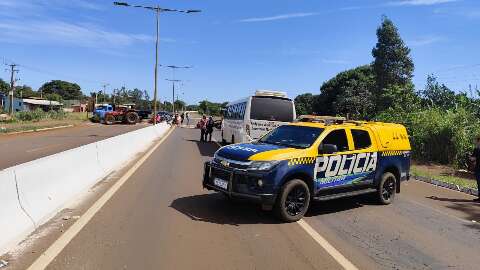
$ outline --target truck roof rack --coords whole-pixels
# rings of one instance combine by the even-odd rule
[[[346,121],[346,117],[327,116],[307,115],[302,115],[296,120],[299,122],[306,122],[321,123],[325,123],[326,125],[335,124],[340,124]]]

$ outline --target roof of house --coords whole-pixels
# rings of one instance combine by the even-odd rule
[[[38,105],[56,106],[62,106],[62,104],[60,102],[56,101],[43,100],[37,99],[22,99],[23,103]]]

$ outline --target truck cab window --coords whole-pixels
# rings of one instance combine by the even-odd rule
[[[331,144],[336,145],[339,152],[341,152],[349,150],[347,137],[344,129],[340,129],[332,131],[323,139],[322,144]]]
[[[368,148],[372,145],[370,136],[368,132],[368,131],[356,129],[352,129],[351,131],[354,143],[355,149],[363,149]]]

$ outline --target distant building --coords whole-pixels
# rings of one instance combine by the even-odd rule
[[[87,110],[87,105],[86,103],[79,100],[64,100],[63,103],[63,111],[68,112],[86,112]]]
[[[51,101],[38,98],[22,98],[22,99],[13,97],[13,112],[28,111],[34,111],[40,109],[44,111],[58,110],[62,108],[63,104],[57,101]],[[7,95],[3,99],[3,107],[5,111],[9,111],[10,101]]]

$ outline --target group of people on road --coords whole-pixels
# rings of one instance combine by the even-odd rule
[[[186,124],[189,125],[190,118],[189,113],[190,112],[182,112],[181,114],[177,113],[175,113],[174,117],[173,115],[172,124],[175,125],[179,126],[184,124],[184,121],[186,121]]]
[[[208,137],[208,141],[211,142],[212,136],[213,131],[215,123],[212,116],[207,117],[206,115],[203,115],[198,124],[198,127],[201,131],[201,136],[200,141],[204,141],[203,142],[207,141],[207,137]]]

